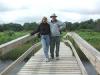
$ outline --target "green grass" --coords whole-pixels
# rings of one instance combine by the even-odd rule
[[[78,36],[80,36],[84,39],[90,44],[94,47],[99,51],[100,51],[100,32],[96,32],[88,30],[89,31],[86,30],[82,31],[74,31],[80,35]],[[68,36],[67,38],[72,42],[78,54],[82,60],[87,61],[89,59],[86,59],[86,57],[83,52],[82,52],[78,46],[72,38]]]
[[[10,60],[15,60],[16,59],[22,54],[35,43],[39,42],[40,40],[40,39],[36,37],[36,38],[33,39],[29,41],[17,48],[16,48],[2,57],[0,58],[3,60],[12,59]],[[76,31],[76,33],[77,33],[84,39],[97,49],[100,51],[100,32],[86,31]],[[12,37],[9,37],[7,34],[6,36],[7,32],[3,32],[5,33],[0,33],[0,44],[2,40],[3,44],[5,42],[15,39],[28,33],[29,32],[15,32],[14,36],[13,34]],[[62,32],[61,37],[62,37],[68,32]],[[79,51],[78,51],[80,55],[81,55]],[[2,39],[1,37],[2,34]]]
[[[12,40],[24,35],[25,35],[29,32],[23,32],[25,31],[19,32],[13,32],[12,36],[11,34],[10,36],[9,33],[11,31],[7,31],[5,32],[0,32],[0,44],[2,44]]]
[[[100,51],[100,32],[95,32],[87,31],[89,32],[85,31],[85,32],[80,31],[76,31],[79,35],[93,46]]]
[[[65,31],[61,32],[61,37],[65,36],[67,33],[68,32],[63,32]]]
[[[61,42],[63,38],[63,35],[64,37],[67,33],[68,32],[63,32],[65,31],[61,32]]]
[[[36,37],[36,38],[33,39],[29,41],[18,47],[14,49],[10,52],[9,52],[3,56],[0,57],[1,60],[10,60],[8,59],[13,60],[15,60],[20,56],[34,44],[40,41],[40,39]],[[17,38],[21,36],[25,35],[31,31],[27,32],[24,31],[20,32],[14,32],[14,34],[13,35],[9,35],[9,32],[8,34],[9,30],[7,33],[7,31],[5,32],[0,32],[0,44],[2,44]],[[62,32],[61,37],[63,37],[66,33],[67,32]],[[36,52],[38,49],[35,50],[35,51]]]
[[[34,38],[31,40],[16,48],[9,52],[3,56],[0,57],[1,60],[15,60],[20,56],[27,50],[34,44],[35,44],[40,41],[37,37],[35,38]],[[33,51],[35,52],[41,47],[37,48]]]
[[[1,60],[10,60],[8,59],[12,60],[15,60],[16,59],[21,55],[27,50],[34,44],[40,41],[40,39],[36,37],[31,40],[18,47],[14,49],[10,52],[9,52],[3,56],[0,57]],[[9,33],[10,31],[6,32],[8,31],[4,32],[0,32],[0,44],[2,44],[17,38],[27,34],[31,32],[29,31],[25,32],[27,31],[16,32],[13,32],[13,35],[11,30],[11,32],[10,36]],[[36,48],[36,50],[37,50],[37,49]]]

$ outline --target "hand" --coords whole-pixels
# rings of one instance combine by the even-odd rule
[[[34,35],[34,33],[30,33],[30,36]]]

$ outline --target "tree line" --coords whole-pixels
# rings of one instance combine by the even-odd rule
[[[84,29],[96,31],[100,31],[100,19],[94,21],[93,19],[89,19],[91,20],[86,20],[86,21],[71,23],[73,22],[65,22],[66,24],[66,28],[68,31],[72,31],[77,30]]]
[[[3,24],[0,25],[0,32],[7,31],[21,31],[26,30],[27,31],[36,29],[38,26],[39,25],[35,22],[31,23],[25,23],[22,25],[17,23],[13,23]]]
[[[71,31],[82,29],[88,29],[96,31],[100,31],[100,19],[93,21],[95,20],[91,19],[89,20],[88,20],[80,22],[76,22],[74,23],[66,21],[65,23],[66,25],[66,30]],[[8,30],[13,31],[21,31],[25,30],[28,31],[37,29],[38,25],[36,22],[32,22],[34,23],[24,23],[23,25],[15,23],[1,24],[0,27],[0,32],[6,31],[10,31]]]

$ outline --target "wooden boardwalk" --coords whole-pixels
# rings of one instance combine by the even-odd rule
[[[53,60],[49,62],[45,62],[44,57],[43,50],[41,49],[33,56],[29,59],[29,60],[22,68],[18,73],[17,75],[82,75],[81,69],[78,64],[78,62],[74,56],[73,57],[72,52],[70,48],[65,45],[65,44],[61,42],[60,47],[60,60]]]
[[[100,75],[100,52],[92,46],[78,35],[77,33],[73,32],[69,32],[63,37],[62,41],[66,43],[66,45],[65,44],[61,42],[60,49],[60,60],[53,60],[49,62],[45,62],[44,57],[43,49],[41,49],[33,56],[29,59],[27,63],[25,63],[25,65],[21,68],[19,72],[17,72],[17,75],[52,75],[50,74],[55,75],[88,75],[86,70],[80,59],[74,46],[72,46],[76,44],[80,49],[80,51],[82,51],[91,63],[94,68],[96,71],[98,75]],[[11,41],[4,44],[0,45],[0,56],[2,56],[18,47],[20,45],[21,45],[30,40],[37,37],[37,34],[33,36],[30,36],[30,34],[27,34],[27,35],[20,37],[17,39]],[[13,62],[0,73],[0,75],[10,75],[12,74],[8,74],[12,72],[14,68],[22,62],[23,62],[26,57],[27,59],[27,56],[31,53],[33,53],[35,49],[41,47],[41,43],[39,42],[36,44],[35,44],[31,47]],[[15,73],[12,75],[16,75]],[[72,38],[72,40],[69,39]],[[69,46],[66,46],[67,44]],[[74,57],[73,55],[74,53]]]

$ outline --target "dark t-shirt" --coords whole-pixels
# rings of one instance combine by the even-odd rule
[[[39,32],[41,36],[42,35],[50,35],[50,25],[47,23],[41,23],[37,29],[37,30],[32,32],[31,35],[35,35],[34,34]]]

